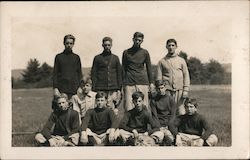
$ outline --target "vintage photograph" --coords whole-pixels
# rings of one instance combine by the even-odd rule
[[[140,2],[121,2],[6,2],[0,3],[2,16],[1,35],[1,96],[5,98],[1,99],[1,139],[6,135],[6,139],[1,144],[1,156],[8,158],[15,158],[22,153],[23,158],[37,158],[44,153],[50,153],[43,158],[72,158],[76,159],[97,158],[149,159],[166,158],[243,158],[249,156],[249,2],[235,1],[227,3],[222,1],[214,2],[202,1]],[[34,156],[28,154],[30,149],[34,151]],[[188,153],[181,156],[178,152]],[[194,150],[200,153],[193,155]],[[71,154],[64,155],[68,150]],[[52,154],[56,150],[59,154]],[[9,146],[2,150],[4,145]]]

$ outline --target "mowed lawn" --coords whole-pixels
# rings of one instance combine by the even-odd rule
[[[44,88],[42,89],[18,89],[12,90],[12,133],[12,146],[21,147],[25,147],[36,146],[34,139],[35,132],[40,131],[43,126],[48,118],[51,112],[52,88]],[[205,85],[193,85],[191,87],[190,96],[197,98],[199,103],[199,112],[205,116],[208,120],[214,130],[214,132],[219,138],[218,146],[231,146],[231,86],[227,85],[219,86]],[[121,119],[124,111],[122,105],[119,107],[120,117]],[[26,134],[21,133],[25,132]]]

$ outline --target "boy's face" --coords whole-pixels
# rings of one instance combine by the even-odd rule
[[[109,41],[104,41],[104,43],[102,45],[104,49],[104,51],[109,52],[111,51],[112,43]]]
[[[166,93],[166,89],[165,85],[159,85],[157,88],[157,92],[161,95],[165,95]]]
[[[59,98],[57,102],[57,104],[60,110],[64,111],[68,109],[69,106],[67,100],[64,98]]]
[[[133,99],[133,102],[136,108],[141,108],[143,105],[143,101],[142,97],[137,98],[139,99]]]
[[[98,108],[101,108],[106,107],[107,103],[107,99],[104,97],[100,97],[102,98],[97,98],[96,100],[96,104]]]
[[[191,115],[195,114],[197,111],[197,109],[193,104],[189,103],[186,105],[185,104],[185,108],[186,114]]]
[[[85,93],[85,94],[89,93],[90,90],[91,92],[92,85],[88,83],[84,84],[82,87],[83,93]]]
[[[166,48],[168,49],[168,53],[173,54],[175,53],[175,51],[177,48],[176,44],[173,42],[169,42],[168,44],[167,42]]]
[[[134,46],[139,48],[143,41],[143,38],[141,37],[135,37],[134,39],[133,37]]]
[[[72,50],[73,46],[74,46],[74,42],[73,39],[66,39],[64,43],[65,49],[66,50]]]

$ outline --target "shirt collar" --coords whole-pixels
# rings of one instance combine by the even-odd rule
[[[90,92],[91,92],[90,90],[87,94],[83,94],[86,96],[91,98],[92,96]]]

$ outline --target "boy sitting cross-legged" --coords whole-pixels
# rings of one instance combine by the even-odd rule
[[[74,146],[78,144],[79,138],[79,131],[80,127],[79,122],[79,117],[77,112],[69,108],[68,98],[66,94],[62,93],[56,97],[55,101],[57,102],[57,106],[58,108],[53,111],[50,116],[41,133],[36,134],[35,139],[40,145],[45,146],[57,147],[62,146]],[[52,132],[51,134],[51,130],[53,130]]]
[[[212,135],[212,130],[206,119],[201,115],[197,112],[198,103],[197,103],[196,99],[193,99],[187,98],[184,104],[186,112],[187,113],[178,117],[173,121],[170,122],[169,127],[170,130],[175,137],[175,141],[176,146],[214,146],[217,144],[218,140],[217,136],[213,134]]]
[[[114,145],[114,143],[116,139],[119,134],[117,128],[117,120],[115,115],[113,111],[107,107],[107,95],[105,92],[99,91],[96,95],[96,107],[93,109],[89,109],[86,113],[81,125],[81,129],[82,129],[80,141],[84,145],[90,146],[99,145]]]
[[[164,136],[164,134],[159,130],[159,126],[153,120],[150,114],[147,110],[147,109],[143,103],[144,95],[142,92],[138,91],[132,94],[132,96],[133,102],[135,106],[136,107],[131,110],[127,111],[124,115],[123,119],[121,121],[120,128],[119,133],[120,131],[120,137],[122,138],[124,145],[135,145],[137,140],[143,141],[143,137],[148,137],[142,135],[150,135],[151,139],[152,137],[156,143],[157,143],[161,142]],[[151,129],[148,129],[148,125],[150,125]]]

